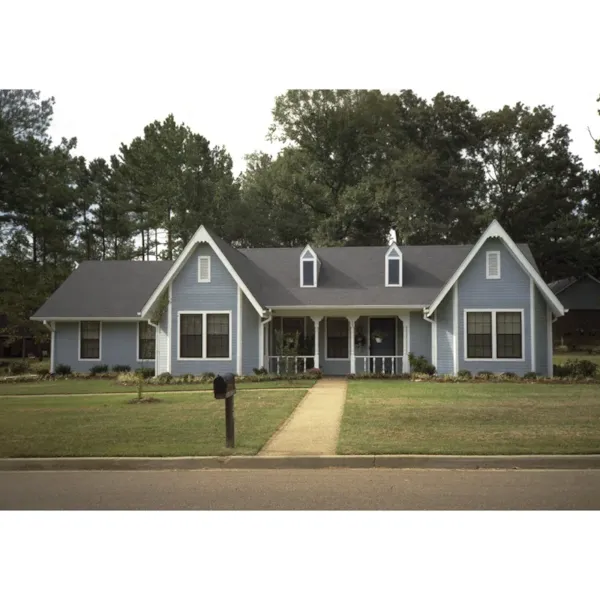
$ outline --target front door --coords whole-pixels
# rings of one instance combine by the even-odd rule
[[[389,358],[396,355],[396,318],[370,318],[370,349],[369,353],[371,357],[370,361],[371,372],[380,372],[391,373],[395,371],[394,364],[395,359]],[[389,357],[387,358],[375,358],[377,357]]]

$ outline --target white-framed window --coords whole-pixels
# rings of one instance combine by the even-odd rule
[[[325,330],[326,358],[330,360],[344,360],[349,358],[349,322],[347,318],[343,317],[327,317],[325,321]]]
[[[486,251],[486,279],[501,279],[501,255],[500,251]]]
[[[465,310],[464,325],[465,360],[482,361],[490,360],[519,361],[524,360],[524,309],[493,309],[491,310]]]
[[[198,256],[198,283],[210,283],[211,279],[211,256]]]
[[[317,257],[310,247],[307,246],[300,256],[300,277],[301,287],[317,287],[317,277],[318,273],[317,264]]]
[[[137,328],[137,361],[150,360],[154,360],[156,355],[156,328],[152,326],[146,321],[139,321]]]
[[[402,254],[398,247],[394,244],[392,244],[386,253],[385,260],[385,283],[386,287],[402,287],[403,271]]]
[[[231,360],[232,346],[231,323],[231,311],[217,311],[213,312],[201,311],[179,311],[178,316],[178,360]]]
[[[101,335],[102,329],[100,321],[81,321],[79,324],[79,360],[101,360]]]

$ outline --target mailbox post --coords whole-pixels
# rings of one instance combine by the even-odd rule
[[[231,448],[235,447],[234,403],[234,396],[236,391],[234,374],[230,373],[216,376],[213,382],[214,399],[225,399],[225,405],[226,439],[226,447]]]

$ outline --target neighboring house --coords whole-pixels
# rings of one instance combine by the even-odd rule
[[[554,323],[554,338],[555,344],[567,345],[571,348],[600,346],[600,280],[587,274],[580,277],[574,277],[553,282],[549,286],[568,312],[566,316]]]
[[[562,304],[543,281],[527,245],[516,245],[495,220],[474,245],[360,247],[235,249],[201,226],[175,262],[104,261],[82,263],[34,316],[51,330],[52,368],[63,362],[78,372],[100,363],[154,366],[157,373],[232,372],[245,375],[262,366],[270,371],[302,370],[318,366],[325,374],[340,375],[370,371],[409,372],[409,352],[427,357],[441,373],[452,374],[462,370],[550,374],[552,366],[552,318],[564,315]],[[289,359],[278,345],[279,333],[301,333],[301,357]]]
[[[26,328],[22,328],[16,331],[14,335],[10,336],[3,331],[8,327],[8,319],[6,315],[0,313],[0,359],[7,358],[25,358],[31,355],[38,357],[42,356],[44,352],[49,352],[49,343],[43,342],[37,342],[31,331]],[[16,335],[18,338],[14,339]]]

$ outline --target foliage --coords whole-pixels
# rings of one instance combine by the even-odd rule
[[[464,369],[458,371],[457,376],[460,378],[466,379],[470,379],[472,378],[472,374],[471,371]]]
[[[72,370],[71,366],[66,364],[60,364],[56,365],[55,370],[56,375],[63,376],[67,376],[71,374]]]
[[[256,376],[265,375],[269,372],[263,367],[259,368],[253,368],[253,371]]]
[[[598,365],[591,361],[584,359],[569,359],[562,365],[554,365],[554,376],[559,377],[594,377],[598,369]]]
[[[101,365],[96,365],[92,366],[89,370],[92,375],[96,375],[106,373],[110,372],[109,371],[109,366],[105,364],[99,364]]]
[[[8,371],[10,375],[20,375],[29,372],[29,363],[26,361],[16,361],[10,363],[8,367]]]
[[[149,378],[154,377],[155,373],[155,369],[150,367],[142,367],[135,370],[135,373],[141,375],[143,379],[144,378]]]
[[[434,375],[436,371],[435,367],[422,355],[417,357],[411,352],[408,357],[411,371],[415,373],[419,373],[429,375]]]
[[[516,373],[512,372],[504,372],[500,374],[500,377],[503,379],[513,379],[518,378],[518,375]]]
[[[131,367],[128,365],[113,365],[111,369],[114,373],[123,373],[131,371]]]
[[[476,376],[477,378],[487,380],[492,379],[496,376],[493,372],[485,370],[483,370],[478,372]]]
[[[169,302],[169,293],[167,288],[161,295],[158,300],[158,302],[151,316],[150,320],[155,324],[159,324],[168,308]]]
[[[527,372],[523,375],[523,379],[527,379],[534,380],[538,378],[538,376],[536,372],[532,371],[528,372]]]

